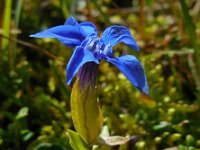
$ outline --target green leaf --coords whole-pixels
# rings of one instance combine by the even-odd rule
[[[60,146],[62,145],[60,145],[49,143],[43,142],[45,143],[41,143],[37,145],[34,149],[35,150],[62,150],[65,149]]]
[[[77,79],[73,87],[71,97],[71,110],[73,122],[77,132],[82,137],[85,142],[90,144],[94,142],[96,138],[99,134],[102,128],[103,122],[103,116],[99,105],[97,101],[96,90],[97,89],[91,89],[89,85],[85,86],[87,87],[83,89],[81,89],[80,84],[78,79]]]
[[[25,143],[26,142],[31,139],[34,135],[34,132],[31,131],[27,129],[23,130],[21,130],[20,133],[22,137],[22,139]]]
[[[153,128],[155,130],[160,130],[165,128],[169,126],[170,124],[167,122],[163,121],[161,122],[159,123],[161,124],[154,125]]]
[[[16,120],[20,119],[28,115],[29,108],[28,107],[25,107],[21,108],[16,116]]]
[[[71,130],[68,130],[67,135],[69,136],[70,142],[71,147],[75,150],[88,150],[87,145],[81,138],[77,133]]]
[[[194,146],[195,144],[195,138],[191,135],[190,134],[186,136],[186,145],[189,146]]]

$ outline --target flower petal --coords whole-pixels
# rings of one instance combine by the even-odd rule
[[[111,58],[107,57],[106,60],[114,65],[130,80],[133,85],[141,91],[146,94],[148,94],[148,85],[144,71],[140,63],[135,56],[129,55],[125,55],[127,56],[123,56],[116,58]]]
[[[65,22],[65,25],[70,25],[74,26],[78,25],[78,23],[76,19],[72,16],[70,16],[70,18],[69,16]]]
[[[96,26],[92,23],[90,22],[84,22],[79,24],[84,33],[84,37],[87,37],[92,34],[97,34],[95,35],[99,34],[97,32]]]
[[[82,36],[82,32],[80,32],[80,30],[78,26],[66,25],[63,25],[59,26],[53,27],[41,32],[31,35],[30,36],[30,37],[43,38],[55,38],[57,39],[65,45],[70,47],[74,47],[81,44],[81,43],[84,39],[83,34]]]
[[[108,28],[104,31],[101,39],[103,40],[106,45],[110,45],[110,44],[114,46],[119,43],[122,42],[129,46],[130,47],[137,51],[139,50],[139,48],[136,42],[132,36],[128,28],[127,28],[123,26],[116,25],[112,26]]]
[[[66,79],[67,77],[67,82],[68,86],[71,82],[71,81],[80,68],[81,67],[86,63],[89,62],[96,62],[94,63],[99,64],[99,60],[96,58],[94,56],[90,51],[82,49],[84,48],[80,46],[78,46],[75,50],[68,64],[66,70],[67,70]]]

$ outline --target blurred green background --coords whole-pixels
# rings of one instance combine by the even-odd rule
[[[158,149],[175,150],[194,150],[200,148],[200,45],[200,0],[194,0],[92,0],[33,0],[1,0],[0,3],[0,149],[5,150],[21,150],[25,149],[32,150],[71,150],[68,137],[66,136],[67,129],[74,129],[71,118],[69,102],[71,87],[65,85],[66,65],[74,49],[66,47],[54,39],[39,39],[29,38],[29,35],[54,26],[64,24],[66,18],[72,15],[80,21],[91,21],[96,25],[100,33],[109,26],[115,24],[119,24],[128,27],[140,47],[140,52],[136,53],[131,49],[124,45],[120,44],[114,47],[114,56],[129,54],[136,55],[141,62],[145,70],[149,84],[150,92],[148,97],[139,92],[124,76],[119,70],[112,65],[102,61],[99,70],[98,78],[99,98],[103,111],[104,117],[104,124],[108,126],[111,135],[131,136],[136,134],[140,139],[134,144],[129,144],[129,149],[154,150]],[[122,145],[121,147],[106,148],[109,149],[116,149],[125,150]]]

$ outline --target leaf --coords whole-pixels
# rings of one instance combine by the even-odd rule
[[[109,136],[109,133],[107,125],[106,127],[105,125],[102,129],[101,133],[98,137],[96,142],[102,145],[107,145],[111,146],[120,145],[127,143],[131,138],[130,137],[114,136]]]
[[[104,126],[102,129],[101,133],[100,134],[96,140],[96,144],[104,145],[113,146],[120,145],[124,145],[125,146],[120,146],[120,150],[126,149],[126,146],[128,146],[123,144],[125,144],[131,141],[131,143],[134,143],[139,140],[138,136],[125,137],[119,136],[109,136],[109,131],[107,126]]]
[[[99,137],[97,142],[100,144],[112,146],[121,145],[127,143],[130,139],[130,137],[115,136],[111,136],[107,137]]]
[[[90,144],[94,142],[96,138],[99,134],[102,128],[103,122],[103,116],[99,105],[97,101],[97,98],[95,90],[97,89],[90,89],[90,87],[88,84],[85,89],[81,89],[80,84],[78,79],[77,79],[73,87],[71,97],[71,109],[72,117],[75,128],[78,133],[83,139],[85,142]]]
[[[62,150],[65,149],[60,146],[62,145],[60,145],[49,143],[43,142],[45,143],[40,143],[33,149],[36,150]]]
[[[28,115],[29,108],[28,107],[25,107],[21,108],[16,116],[16,120],[20,119]]]
[[[20,133],[22,137],[22,139],[25,143],[26,142],[31,139],[34,135],[34,132],[31,131],[27,129],[23,130],[21,130]]]
[[[154,125],[153,128],[155,130],[160,130],[165,128],[169,126],[170,124],[167,122],[163,121],[161,122],[159,123],[161,124]]]
[[[68,134],[70,140],[70,144],[73,149],[76,150],[88,150],[86,143],[85,143],[77,133],[71,130],[68,130],[67,134]]]

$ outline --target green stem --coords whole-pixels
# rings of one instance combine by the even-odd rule
[[[3,18],[3,32],[2,30],[3,35],[8,36],[9,36],[10,31],[11,15],[12,4],[12,0],[6,0],[5,2],[5,6]],[[9,40],[7,39],[2,38],[1,44],[1,48],[3,52],[1,53],[3,54],[2,59],[5,61],[9,60],[8,59],[8,51],[7,49],[9,44]]]
[[[15,66],[16,52],[17,47],[17,43],[16,41],[12,41],[10,45],[9,52],[9,60],[10,70],[14,71]],[[21,12],[21,11],[23,0],[17,0],[15,11],[14,26],[12,26],[16,29],[18,29],[20,16]],[[17,35],[15,35],[11,36],[15,39],[17,39]]]

